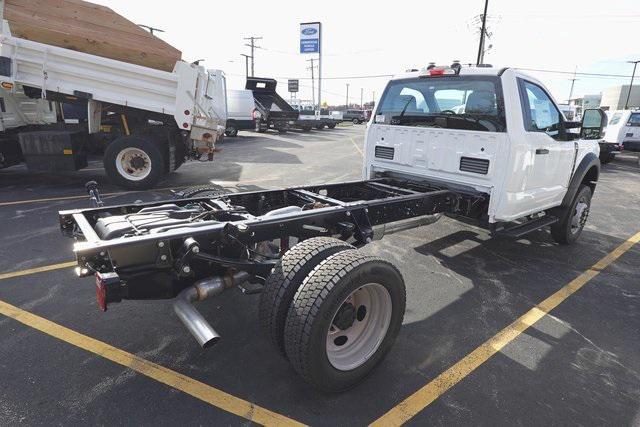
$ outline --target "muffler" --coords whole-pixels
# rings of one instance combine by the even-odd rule
[[[222,276],[216,276],[199,280],[192,286],[181,291],[178,295],[174,305],[174,311],[178,317],[189,331],[203,348],[208,348],[219,341],[220,336],[206,320],[196,309],[192,303],[205,300],[221,293],[226,289],[239,285],[247,281],[251,276],[245,272],[239,272],[232,275]]]

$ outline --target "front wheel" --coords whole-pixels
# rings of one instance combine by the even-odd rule
[[[309,383],[325,391],[337,392],[350,388],[366,377],[390,350],[400,330],[406,305],[406,291],[402,275],[393,265],[382,259],[351,250],[340,252],[328,258],[313,270],[296,293],[289,310],[285,326],[285,347],[287,356],[295,370]]]
[[[587,220],[589,214],[592,195],[591,188],[585,185],[581,185],[578,192],[569,208],[565,210],[561,217],[559,222],[551,226],[551,235],[556,242],[562,244],[572,244],[578,239],[582,232]]]
[[[115,140],[106,148],[103,160],[105,171],[110,180],[116,184],[128,189],[139,190],[152,188],[160,179],[165,171],[163,154],[159,146],[150,140],[135,136],[125,136]]]
[[[355,117],[352,121],[353,124],[356,125],[354,124],[358,124],[361,122],[357,119]]]
[[[225,135],[229,137],[236,137],[238,134],[238,126],[233,123],[227,123],[226,129],[225,131]]]

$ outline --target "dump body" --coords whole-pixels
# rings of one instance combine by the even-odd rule
[[[112,104],[173,117],[177,127],[188,131],[193,130],[193,139],[203,140],[203,133],[221,134],[226,120],[226,91],[224,74],[218,70],[205,71],[204,67],[180,61],[176,63],[173,72],[163,71],[18,38],[12,36],[6,20],[3,27],[0,51],[3,63],[0,78],[5,83],[39,88],[46,96],[46,92],[60,93],[107,104]]]
[[[254,96],[256,107],[260,114],[260,125],[280,129],[286,129],[289,125],[293,125],[300,114],[281,97],[276,92],[277,81],[273,79],[252,77],[247,77],[246,89],[252,91]]]

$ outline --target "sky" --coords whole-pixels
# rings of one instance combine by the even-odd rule
[[[183,59],[189,61],[205,58],[205,67],[226,71],[228,89],[244,89],[245,61],[241,54],[250,54],[245,37],[253,36],[262,37],[255,53],[255,76],[278,78],[278,92],[285,98],[289,97],[286,87],[286,78],[300,78],[300,99],[312,98],[310,60],[318,55],[299,54],[299,22],[321,21],[323,26],[322,100],[334,105],[345,103],[348,83],[350,103],[366,102],[381,94],[387,78],[361,78],[357,77],[401,73],[410,68],[422,68],[430,62],[448,66],[455,58],[463,63],[476,61],[478,47],[478,16],[483,13],[484,0],[374,2],[324,0],[320,2],[280,1],[225,1],[183,0],[176,2],[145,0],[93,0],[111,8],[135,23],[148,25],[165,30],[159,36],[183,52]],[[637,35],[640,24],[640,0],[534,0],[488,0],[488,30],[491,36],[487,44],[492,46],[485,56],[485,62],[497,66],[562,71],[570,73],[530,72],[548,86],[558,102],[565,102],[569,95],[573,71],[630,76],[633,66],[625,61],[640,60]],[[572,97],[598,93],[608,86],[628,84],[629,77],[588,76],[577,74]]]

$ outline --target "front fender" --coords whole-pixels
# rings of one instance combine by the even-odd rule
[[[581,185],[585,180],[589,174],[586,184],[590,186],[593,192],[595,189],[596,183],[600,173],[601,164],[598,155],[592,152],[590,152],[585,155],[577,166],[562,202],[561,207],[565,208],[570,206]]]

